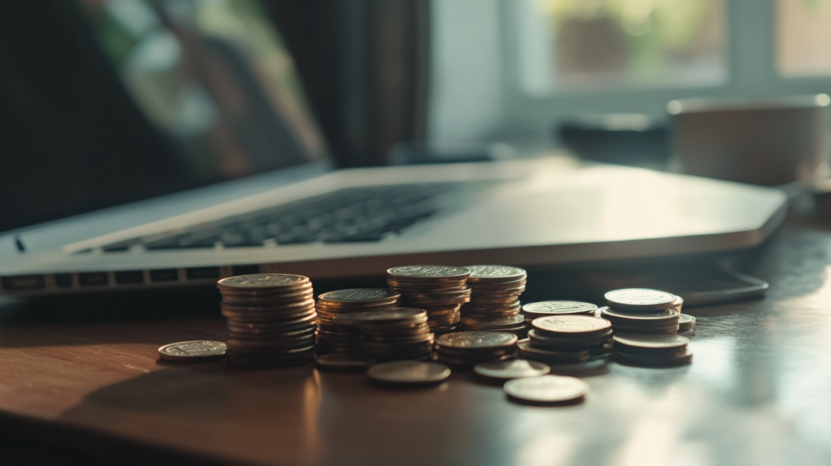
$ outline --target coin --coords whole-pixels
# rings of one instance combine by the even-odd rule
[[[535,403],[544,403],[548,404],[561,403],[583,399],[589,390],[589,386],[579,379],[571,377],[548,375],[539,377],[521,378],[510,380],[503,387],[509,398],[514,400]]]
[[[375,365],[370,367],[367,374],[371,380],[379,383],[392,385],[415,386],[437,384],[447,379],[451,375],[451,370],[443,364],[432,362],[406,361],[395,361]]]
[[[695,328],[696,321],[695,317],[687,314],[680,314],[679,325],[679,331],[687,331]]]
[[[614,309],[634,311],[643,311],[664,310],[672,307],[677,297],[673,294],[657,290],[642,288],[628,288],[608,292],[604,295],[608,305]]]
[[[612,337],[616,347],[624,348],[629,352],[646,352],[658,350],[673,350],[685,347],[689,344],[689,339],[685,337],[676,335],[652,335],[630,334],[616,334]]]
[[[681,297],[676,295],[676,299],[675,300],[672,304],[670,308],[675,310],[679,312],[679,314],[682,310],[683,305],[684,301]]]
[[[537,318],[532,321],[532,326],[546,335],[555,336],[583,335],[581,336],[598,335],[608,331],[611,327],[610,322],[595,317],[578,315],[567,315],[563,316],[550,316]]]
[[[561,349],[574,348],[581,348],[605,343],[610,339],[613,333],[611,330],[598,334],[592,334],[587,336],[583,335],[557,336],[551,336],[541,333],[536,329],[532,329],[527,333],[534,347]]]
[[[461,358],[449,356],[445,354],[436,352],[430,354],[430,359],[434,361],[446,364],[454,368],[465,370],[471,369],[477,364],[484,362],[500,362],[512,360],[516,358],[516,352],[510,352],[509,354],[499,355],[478,355],[475,357],[467,357]]]
[[[553,364],[572,364],[584,362],[589,360],[591,353],[588,349],[584,348],[567,350],[563,349],[555,350],[537,347],[533,345],[531,341],[524,341],[517,344],[518,350],[522,356],[531,359],[544,361]]]
[[[334,319],[336,324],[347,325],[376,324],[413,324],[427,322],[427,314],[424,310],[412,308],[397,308],[392,310],[376,312],[358,312],[339,315]]]
[[[463,267],[470,271],[469,282],[474,283],[509,282],[525,279],[527,275],[525,270],[517,267],[498,265],[474,265]]]
[[[387,289],[380,288],[376,289],[371,289],[347,289],[334,291],[321,294],[318,298],[318,302],[327,304],[331,306],[350,306],[377,305],[396,302],[401,295],[400,293]]]
[[[517,359],[513,360],[498,362],[486,362],[477,364],[474,368],[474,372],[479,375],[490,379],[507,380],[516,378],[535,377],[546,375],[550,372],[550,367],[540,362]]]
[[[683,351],[670,355],[658,357],[633,354],[618,351],[614,353],[614,361],[627,365],[647,367],[666,367],[690,364],[692,361],[692,352],[685,348]]]
[[[253,274],[249,275],[241,275],[222,279],[217,282],[217,287],[224,292],[234,292],[236,291],[255,292],[259,290],[269,290],[282,289],[301,288],[307,285],[310,281],[308,277],[298,275],[284,274]]]
[[[527,317],[541,317],[549,315],[574,315],[589,314],[593,313],[597,310],[597,306],[591,303],[572,301],[542,301],[544,302],[529,303],[522,306],[523,311]]]
[[[645,325],[659,325],[662,323],[677,323],[680,315],[677,311],[670,309],[665,310],[635,313],[615,310],[606,307],[601,312],[601,317],[615,324],[616,322]]]
[[[376,362],[374,359],[359,355],[344,353],[334,353],[318,356],[315,360],[315,364],[319,369],[340,372],[361,372],[365,371]]]
[[[238,313],[244,313],[248,312],[255,313],[281,313],[285,312],[290,313],[295,313],[304,309],[314,309],[315,304],[313,298],[286,304],[275,305],[247,306],[228,304],[224,302],[220,304],[220,309]]]
[[[524,287],[528,281],[525,278],[520,280],[513,281],[507,282],[498,282],[490,283],[476,282],[472,282],[468,283],[468,286],[475,291],[497,291],[505,289],[510,289],[520,287]]]
[[[516,335],[503,332],[466,331],[443,335],[436,340],[436,345],[441,347],[476,350],[504,348],[514,346],[518,339]]]
[[[409,266],[394,267],[387,270],[388,279],[397,282],[442,282],[465,281],[469,278],[470,272],[464,268],[451,266],[431,265],[413,265]]]
[[[220,359],[225,356],[227,348],[226,344],[218,341],[204,340],[194,340],[168,344],[163,346],[158,349],[160,359],[176,362],[206,362]]]
[[[227,304],[243,306],[259,306],[278,305],[301,301],[313,298],[313,292],[311,289],[307,291],[295,293],[276,295],[244,296],[223,294],[222,303]]]
[[[405,292],[412,291],[416,292],[421,291],[439,291],[443,292],[448,291],[458,291],[468,289],[467,283],[461,282],[397,282],[388,280],[387,282],[391,289],[401,292]]]

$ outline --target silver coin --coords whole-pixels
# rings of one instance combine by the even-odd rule
[[[217,282],[217,285],[220,290],[227,289],[231,291],[238,290],[248,290],[304,287],[310,282],[309,278],[301,275],[283,274],[270,274],[261,274],[241,275],[222,279]]]
[[[615,290],[605,293],[605,299],[610,307],[621,310],[644,311],[668,309],[673,306],[677,296],[671,293],[657,290],[642,288],[628,288],[624,289]]]
[[[546,375],[541,377],[521,378],[511,380],[505,383],[504,390],[512,399],[535,403],[561,403],[581,399],[589,392],[589,385],[577,378],[561,376]]]
[[[679,311],[677,312],[681,312],[684,302],[683,298],[680,298],[682,297],[676,295],[676,299],[675,300],[672,304],[670,308]]]
[[[409,308],[396,308],[396,309],[384,311],[372,311],[364,312],[346,313],[335,316],[334,320],[336,324],[343,325],[382,324],[398,324],[419,323],[427,321],[427,312],[421,309]]]
[[[450,376],[451,372],[450,368],[443,364],[432,362],[406,361],[396,361],[378,364],[369,368],[367,374],[372,380],[386,384],[403,385],[424,385],[440,383],[445,380]]]
[[[467,280],[471,273],[467,269],[453,266],[431,265],[412,265],[408,266],[393,267],[387,270],[388,279],[393,281],[400,282],[416,281],[418,282],[431,281],[442,282]]]
[[[620,311],[604,307],[601,313],[601,317],[615,323],[619,322],[636,324],[640,323],[647,324],[651,323],[656,324],[664,322],[670,322],[677,323],[679,319],[680,313],[673,309],[637,313]]]
[[[521,280],[526,278],[527,274],[524,269],[517,267],[501,265],[474,265],[463,267],[470,271],[469,282],[474,283],[503,282],[509,282]]]
[[[588,314],[597,310],[597,306],[591,303],[572,301],[542,301],[544,302],[529,303],[522,306],[523,312],[541,317],[545,315],[571,315]]]
[[[442,347],[474,350],[503,348],[514,346],[518,340],[517,336],[513,334],[504,332],[474,331],[464,331],[455,333],[443,335],[436,340],[436,345]]]
[[[400,293],[388,289],[382,288],[374,289],[370,287],[365,289],[347,289],[328,292],[320,295],[318,301],[331,305],[344,304],[373,304],[389,302],[394,302],[400,297]]]
[[[613,340],[616,345],[646,350],[658,350],[682,348],[689,344],[689,339],[685,337],[677,335],[661,334],[630,334],[622,333],[613,335]]]
[[[696,324],[696,317],[686,314],[680,314],[679,325],[679,331],[685,331],[690,330],[694,328]]]
[[[222,357],[226,354],[227,348],[226,344],[218,341],[204,340],[196,340],[192,341],[186,341],[169,344],[162,346],[158,350],[161,359],[169,361],[180,362],[203,362],[218,359]]]
[[[474,368],[474,372],[484,377],[495,379],[505,380],[517,378],[536,377],[545,375],[550,372],[550,367],[543,363],[518,359],[514,360],[499,362],[486,362],[477,364]]]
[[[550,316],[537,318],[532,321],[532,326],[536,329],[551,333],[572,335],[581,334],[592,334],[606,332],[611,326],[610,322],[596,317],[577,315],[566,315],[564,316]]]

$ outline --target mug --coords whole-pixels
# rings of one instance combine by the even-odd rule
[[[775,186],[798,182],[810,184],[828,175],[828,109],[831,99],[826,93],[810,96],[799,96],[760,100],[743,100],[712,98],[695,98],[670,101],[666,108],[671,116],[671,170],[681,173],[760,185]]]

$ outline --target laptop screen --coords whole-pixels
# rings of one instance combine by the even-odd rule
[[[63,162],[54,155],[43,161],[27,182],[24,173],[6,183],[26,182],[14,187],[18,193],[37,182],[38,187],[24,197],[29,205],[20,205],[20,212],[6,211],[0,231],[132,201],[328,158],[324,141],[312,116],[291,57],[258,0],[75,0],[83,28],[92,39],[91,51],[104,58],[104,71],[130,102],[130,110],[143,116],[143,124],[159,135],[164,151],[136,151],[130,155],[105,152],[74,161],[77,175],[69,178],[56,167]],[[99,134],[102,140],[125,120],[112,119],[119,122],[96,130],[91,138],[93,150]],[[100,118],[102,113],[98,107],[88,110]]]

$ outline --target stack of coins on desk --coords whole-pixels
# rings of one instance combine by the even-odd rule
[[[679,324],[678,335],[684,336],[689,338],[690,337],[695,336],[696,317],[686,314],[680,314]]]
[[[318,315],[319,323],[317,334],[317,348],[318,354],[334,353],[356,353],[360,351],[358,330],[354,325],[344,324],[337,321],[335,317],[350,313],[387,311],[398,307],[398,300],[401,294],[387,289],[349,289],[334,291],[322,294],[318,298],[316,307]]]
[[[522,306],[522,310],[525,320],[526,328],[529,330],[533,328],[532,324],[532,320],[542,317],[561,315],[595,315],[598,308],[595,304],[583,302],[558,300],[559,301],[545,301],[526,304]]]
[[[435,352],[431,355],[431,359],[448,365],[452,367],[468,369],[481,362],[492,362],[505,361],[516,357],[516,345],[518,340],[517,336],[511,333],[503,332],[475,331],[464,331],[439,336],[434,344]]]
[[[463,330],[502,331],[514,333],[524,337],[527,329],[524,324],[524,320],[520,315],[520,305],[519,297],[524,292],[527,279],[526,270],[517,267],[498,265],[474,265],[464,267],[470,271],[468,284],[472,291],[470,302],[464,305],[461,310],[461,325]]]
[[[220,280],[217,285],[222,295],[221,313],[227,318],[227,357],[230,364],[245,368],[267,368],[306,363],[314,361],[316,317],[312,285],[308,277],[288,274],[258,274],[237,276]]]
[[[532,323],[533,329],[529,331],[529,340],[518,343],[520,355],[524,358],[538,361],[553,365],[577,364],[586,362],[593,359],[605,358],[611,352],[611,341],[612,333],[611,324],[606,320],[587,315],[558,315],[536,318]]]
[[[692,363],[692,353],[688,348],[689,338],[677,335],[653,334],[614,334],[614,358],[616,362],[634,366],[651,367],[667,367]]]
[[[676,334],[679,329],[680,312],[679,308],[683,301],[674,294],[662,291],[642,288],[629,288],[607,292],[605,297],[608,307],[600,310],[600,316],[611,322],[614,333],[653,334]]]
[[[357,328],[360,335],[359,344],[361,353],[365,356],[384,361],[422,358],[429,355],[434,341],[434,335],[427,324],[427,312],[421,309],[405,308],[397,308],[389,311],[374,311],[339,314],[334,319],[337,324]]]
[[[387,281],[392,290],[401,293],[401,306],[426,310],[428,317],[428,325],[436,334],[452,332],[457,329],[460,316],[459,310],[462,304],[470,300],[471,291],[466,284],[470,273],[467,269],[459,267],[434,265],[415,265],[409,266],[394,267],[387,270]]]

